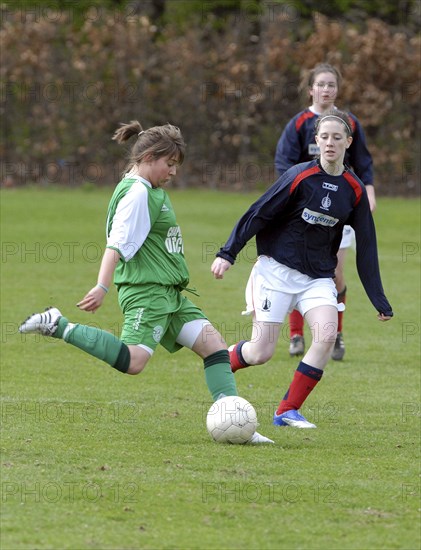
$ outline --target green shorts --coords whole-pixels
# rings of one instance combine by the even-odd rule
[[[160,344],[171,353],[177,351],[183,347],[175,341],[181,330],[186,323],[198,319],[207,319],[202,311],[178,290],[173,287],[154,284],[132,286],[122,285],[118,290],[119,303],[124,315],[124,322],[120,338],[126,345],[137,345],[141,344],[153,350]]]

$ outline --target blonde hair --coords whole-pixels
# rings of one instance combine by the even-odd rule
[[[132,167],[148,158],[154,160],[164,157],[176,158],[180,165],[184,160],[186,146],[179,128],[168,123],[162,126],[156,126],[143,130],[142,126],[139,121],[134,120],[129,123],[121,123],[120,127],[114,133],[112,139],[121,144],[127,141],[134,136],[138,136],[130,152],[127,166],[125,168],[124,172],[130,171]]]

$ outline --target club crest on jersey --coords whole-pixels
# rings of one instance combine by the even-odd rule
[[[265,298],[265,299],[262,304],[262,310],[265,311],[270,311],[271,306],[271,302],[267,299],[269,298]]]
[[[324,189],[330,190],[331,191],[335,191],[335,193],[338,189],[338,186],[327,182],[323,182],[322,187]]]
[[[159,325],[158,325],[153,328],[152,335],[155,342],[159,343],[163,335],[164,331],[163,327]]]
[[[304,221],[313,225],[320,225],[329,227],[333,227],[338,223],[339,219],[327,215],[319,212],[312,211],[307,208],[306,207],[303,211],[301,216]]]
[[[329,196],[329,193],[326,193],[328,194],[324,197],[323,198],[321,202],[321,206],[320,208],[324,210],[329,210],[330,207],[332,202]]]

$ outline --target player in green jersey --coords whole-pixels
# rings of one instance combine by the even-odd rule
[[[61,339],[104,361],[122,373],[137,374],[143,370],[159,343],[172,353],[183,347],[191,349],[203,360],[207,385],[214,400],[226,395],[238,395],[226,344],[222,337],[205,316],[182,292],[188,286],[189,274],[184,255],[183,240],[170,199],[163,188],[176,173],[177,167],[184,161],[185,145],[180,129],[169,124],[144,130],[137,120],[116,129],[113,139],[120,143],[135,137],[125,175],[116,188],[109,203],[106,228],[107,241],[96,284],[77,305],[83,311],[94,312],[101,306],[112,282],[116,285],[124,320],[121,338],[95,327],[72,323],[55,307],[48,308],[45,312],[33,314],[18,328],[21,333],[35,332]],[[256,432],[250,443],[274,443]]]

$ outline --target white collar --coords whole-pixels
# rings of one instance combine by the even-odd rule
[[[309,109],[311,112],[318,116],[321,116],[322,113],[317,112],[313,106],[310,106]],[[337,110],[337,107],[335,106],[333,106],[332,109]]]
[[[140,175],[129,172],[127,173],[126,173],[124,177],[127,178],[135,179],[142,182],[143,183],[152,188],[153,187],[151,183]]]

